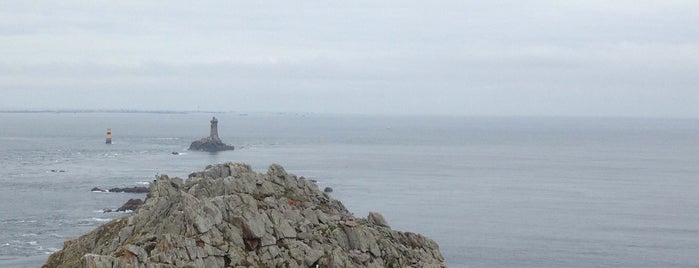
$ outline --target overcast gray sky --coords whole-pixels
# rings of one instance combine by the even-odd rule
[[[0,110],[23,109],[94,109],[199,110],[396,114],[607,116],[666,116],[699,117],[699,1],[694,0],[474,1],[465,0],[397,1],[177,1],[26,0],[1,2],[0,16]]]

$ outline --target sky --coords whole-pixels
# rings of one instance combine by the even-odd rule
[[[410,115],[503,116],[622,116],[645,117],[699,117],[699,0],[588,0],[526,1],[516,0],[472,1],[468,0],[396,1],[357,0],[351,1],[194,1],[10,0],[0,3],[0,110],[87,109],[181,110]]]

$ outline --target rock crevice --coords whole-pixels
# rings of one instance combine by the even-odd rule
[[[63,248],[50,256],[45,267],[446,267],[437,243],[422,235],[392,230],[382,215],[374,211],[366,218],[356,218],[339,202],[320,190],[315,183],[288,173],[279,165],[272,165],[265,174],[253,172],[249,165],[236,162],[209,166],[203,171],[191,174],[186,180],[161,175],[151,186],[151,190],[145,202],[136,213],[110,222],[76,239],[66,241]]]

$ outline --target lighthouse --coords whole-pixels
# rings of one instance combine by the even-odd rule
[[[227,145],[220,140],[218,133],[218,121],[216,117],[213,117],[210,121],[210,134],[209,136],[196,141],[192,142],[188,150],[197,150],[202,151],[215,152],[229,150],[234,150],[234,146]]]
[[[214,116],[210,122],[211,123],[210,128],[210,139],[211,139],[215,141],[220,141],[220,139],[218,135],[218,120]]]
[[[112,137],[111,128],[109,128],[107,129],[106,140],[106,144],[112,144]]]

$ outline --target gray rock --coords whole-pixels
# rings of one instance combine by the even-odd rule
[[[136,211],[144,202],[140,199],[129,199],[129,200],[115,211],[119,212],[132,211]]]
[[[276,164],[269,167],[265,174],[253,172],[249,165],[236,163],[209,166],[203,171],[192,173],[186,181],[162,175],[152,184],[147,199],[134,214],[107,223],[77,239],[66,241],[62,249],[49,256],[46,265],[52,267],[262,267],[386,267],[446,267],[436,242],[417,234],[392,231],[380,213],[372,212],[366,219],[356,218],[338,201],[319,190],[315,182],[299,179]]]
[[[117,188],[113,188],[109,189],[109,192],[115,192],[134,193],[147,193],[150,191],[149,187],[137,186],[133,187]],[[96,188],[93,188],[93,192],[95,189]]]
[[[113,262],[114,262],[114,258],[113,257],[94,254],[85,254],[82,258],[82,266],[80,267],[99,268],[112,268]]]
[[[380,213],[376,212],[370,212],[368,216],[367,217],[368,222],[375,225],[386,227],[390,228],[390,227],[384,217]]]

